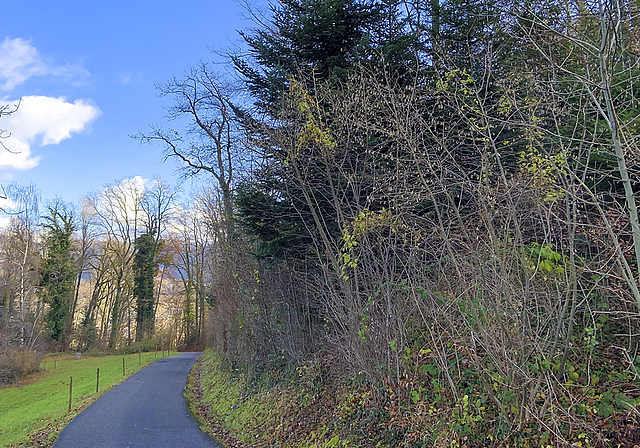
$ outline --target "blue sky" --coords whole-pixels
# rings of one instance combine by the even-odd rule
[[[150,123],[163,123],[163,106],[170,105],[170,99],[159,99],[153,83],[162,83],[172,76],[178,76],[200,60],[211,61],[216,58],[209,48],[223,49],[232,47],[240,41],[236,30],[253,27],[237,0],[130,1],[60,1],[8,0],[2,3],[3,24],[0,42],[0,105],[23,99],[17,114],[0,118],[0,129],[8,129],[13,135],[2,143],[20,154],[10,154],[0,148],[0,184],[4,186],[13,181],[23,185],[33,182],[41,191],[45,200],[58,195],[67,201],[76,202],[80,197],[116,180],[138,176],[147,179],[159,176],[175,184],[175,164],[171,161],[163,163],[161,147],[141,144],[128,135],[148,130]]]

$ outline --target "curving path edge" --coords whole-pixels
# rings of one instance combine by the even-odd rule
[[[214,441],[202,432],[187,407],[183,394],[188,373],[201,353],[183,353],[172,357],[160,359],[132,376],[100,397],[76,417],[60,434],[54,448],[80,448],[141,447],[174,448],[188,447],[199,448],[221,448]]]

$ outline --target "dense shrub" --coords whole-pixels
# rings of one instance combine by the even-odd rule
[[[0,355],[0,385],[4,385],[18,382],[20,378],[31,373],[39,371],[39,366],[44,356],[34,350],[20,349],[5,349]]]

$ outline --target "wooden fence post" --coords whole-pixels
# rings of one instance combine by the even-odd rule
[[[68,413],[72,412],[71,411],[72,403],[72,376],[70,377],[69,394]]]
[[[99,387],[99,368],[97,368],[97,372],[96,385],[96,393],[98,393]]]

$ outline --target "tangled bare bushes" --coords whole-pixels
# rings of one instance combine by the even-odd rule
[[[218,351],[241,365],[248,366],[257,374],[276,359],[281,364],[300,363],[316,349],[320,340],[316,324],[317,317],[311,317],[308,291],[301,287],[305,275],[285,266],[267,266],[258,262],[242,251],[248,247],[241,241],[235,241],[233,250],[222,251],[218,264],[218,269],[214,270],[212,303],[213,309],[208,320],[211,341]]]
[[[621,270],[632,248],[628,219],[624,221],[624,199],[611,190],[608,203],[596,202],[597,194],[584,183],[580,172],[591,168],[553,152],[531,156],[542,170],[536,170],[516,151],[528,144],[526,134],[505,145],[504,136],[474,124],[484,119],[480,102],[462,109],[457,96],[433,93],[431,110],[424,111],[424,97],[395,89],[362,71],[341,92],[318,90],[317,101],[330,104],[338,116],[331,123],[331,137],[343,150],[339,152],[325,136],[302,149],[295,134],[275,134],[281,146],[288,147],[289,181],[306,192],[304,207],[315,212],[312,231],[319,239],[304,263],[296,261],[274,267],[238,257],[225,279],[235,278],[216,303],[216,343],[231,359],[272,369],[281,364],[309,361],[319,353],[333,352],[335,370],[346,376],[361,374],[373,383],[381,381],[410,392],[409,398],[417,405],[427,398],[441,395],[462,407],[467,399],[478,398],[459,427],[472,431],[482,410],[492,409],[506,434],[539,421],[558,440],[565,440],[585,424],[575,415],[576,409],[605,409],[599,399],[576,397],[575,386],[600,392],[597,385],[613,373],[603,367],[601,351],[615,345],[625,359],[635,359],[638,321],[633,295]],[[340,236],[320,217],[329,205],[342,226]],[[363,146],[375,135],[381,143],[357,157],[348,148]],[[561,142],[567,155],[578,142],[571,134]],[[442,132],[451,128],[472,129],[464,136]],[[323,188],[315,174],[322,170],[331,189]],[[499,143],[510,156],[503,156],[492,146]],[[617,367],[634,371],[635,363]],[[622,386],[629,399],[636,397]],[[458,111],[445,116],[441,110]]]
[[[3,347],[2,352],[0,352],[0,386],[15,383],[22,377],[31,373],[39,371],[40,362],[44,359],[44,354],[33,350],[15,347],[11,348],[7,347]]]
[[[25,375],[38,371],[40,363],[44,357],[43,335],[45,330],[42,328],[41,311],[37,309],[25,313],[27,318],[22,320],[16,312],[0,314],[0,385],[16,383]],[[0,312],[4,311],[4,307],[0,306]]]

